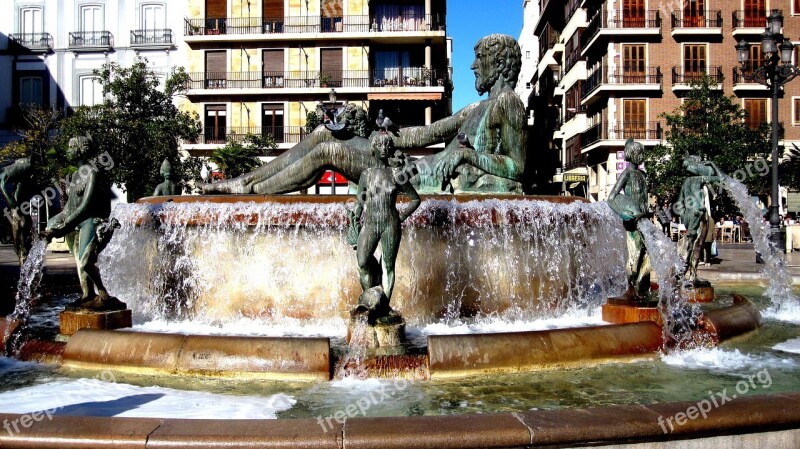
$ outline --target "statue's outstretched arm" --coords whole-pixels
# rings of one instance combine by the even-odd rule
[[[477,107],[479,103],[474,103],[467,106],[452,116],[441,119],[427,126],[422,126],[406,127],[401,129],[398,136],[394,136],[394,146],[399,149],[425,147],[439,143],[450,141],[456,137],[459,129],[471,111]]]
[[[14,209],[17,207],[16,200],[15,202],[13,196],[8,190],[8,174],[6,170],[3,170],[0,174],[0,190],[7,204],[9,209]]]

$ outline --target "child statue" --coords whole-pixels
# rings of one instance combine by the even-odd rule
[[[644,300],[648,297],[650,290],[650,276],[651,270],[650,261],[644,243],[644,239],[637,227],[638,221],[651,215],[648,203],[648,194],[645,174],[639,167],[644,159],[644,148],[642,144],[629,139],[624,146],[624,157],[629,164],[619,177],[608,198],[608,204],[623,220],[623,225],[626,231],[626,240],[628,252],[628,259],[626,265],[626,271],[628,279],[628,289],[624,296],[630,299]],[[618,195],[622,190],[625,195]]]
[[[172,196],[180,194],[180,188],[172,179],[172,169],[171,165],[167,159],[164,159],[160,168],[160,173],[165,181],[161,183],[155,188],[152,196]]]
[[[377,166],[366,169],[360,176],[355,210],[349,214],[351,227],[347,241],[356,248],[361,285],[364,292],[359,300],[359,307],[372,311],[379,309],[388,313],[388,302],[392,295],[395,279],[395,264],[401,238],[401,223],[417,209],[422,201],[410,181],[414,174],[415,168],[401,151],[394,152],[393,137],[387,133],[378,133],[372,139],[371,146],[373,154],[377,160]],[[396,207],[397,196],[402,193],[412,199],[401,213]],[[382,258],[379,264],[374,254],[380,242]],[[363,224],[358,224],[363,217]]]

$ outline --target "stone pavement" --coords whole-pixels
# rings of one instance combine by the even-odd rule
[[[718,243],[719,256],[713,260],[711,266],[700,266],[698,272],[701,277],[714,281],[756,281],[764,279],[761,273],[765,265],[755,263],[755,251],[752,243],[730,243],[722,244]],[[800,252],[795,251],[787,255],[787,268],[792,275],[794,285],[800,285]]]

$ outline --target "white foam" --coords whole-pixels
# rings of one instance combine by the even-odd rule
[[[609,324],[602,320],[601,308],[597,307],[587,310],[576,309],[568,312],[559,317],[531,320],[518,320],[510,321],[506,318],[499,318],[491,317],[478,320],[474,322],[458,322],[451,324],[439,322],[420,327],[408,329],[411,333],[423,336],[434,335],[461,334],[519,332],[583,327]]]
[[[210,322],[202,320],[193,320],[171,321],[163,319],[156,319],[132,326],[133,331],[189,334],[194,335],[217,335],[287,337],[345,337],[347,330],[346,321],[342,319],[318,320],[302,320],[291,318],[284,318],[274,321],[266,321],[261,319],[239,318],[239,319],[222,322]]]
[[[689,369],[705,369],[715,371],[736,371],[746,369],[757,369],[765,367],[791,367],[796,365],[794,361],[762,354],[756,355],[743,353],[738,349],[730,350],[717,347],[711,349],[706,348],[681,351],[675,351],[661,355],[661,360],[668,365]]]
[[[800,338],[795,338],[775,345],[773,348],[775,350],[796,354],[800,354]]]
[[[51,382],[0,393],[0,412],[23,414],[47,410],[56,415],[139,417],[204,419],[275,419],[277,413],[291,408],[297,402],[293,397],[283,394],[276,394],[268,397],[232,396],[201,392],[176,390],[158,387],[142,387],[93,379],[66,379],[62,378]]]
[[[767,320],[771,320],[787,322],[795,324],[800,324],[800,304],[795,301],[785,301],[785,302],[773,305],[762,312],[762,316]]]

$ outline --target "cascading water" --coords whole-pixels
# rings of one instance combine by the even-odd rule
[[[139,321],[187,319],[218,324],[243,317],[266,321],[297,319],[310,324],[316,320],[345,317],[360,293],[355,254],[346,242],[347,219],[345,203],[283,203],[275,202],[221,203],[198,202],[120,205],[112,214],[122,224],[99,259],[108,290],[131,306]],[[511,321],[557,316],[576,308],[590,309],[624,290],[624,239],[616,216],[603,204],[572,203],[556,204],[538,199],[489,199],[465,202],[428,199],[406,223],[397,262],[397,278],[392,303],[411,325],[458,320],[468,317],[493,317]]]
[[[43,268],[47,244],[46,240],[36,239],[34,242],[24,263],[20,269],[20,276],[18,282],[16,296],[16,305],[14,311],[6,317],[7,322],[12,322],[16,320],[20,321],[24,327],[30,314],[31,307],[38,298],[38,287],[41,281],[43,273]],[[8,341],[10,334],[11,326],[6,326],[6,334],[3,341]]]
[[[674,342],[676,347],[683,348],[691,346],[692,340],[692,330],[696,325],[701,314],[700,308],[695,304],[689,304],[687,295],[680,279],[684,269],[685,263],[678,253],[676,245],[652,222],[648,220],[640,220],[637,225],[638,230],[642,233],[653,271],[656,275],[659,285],[658,295],[659,299],[659,307],[664,323],[663,329],[666,341]]]
[[[355,321],[353,326],[350,340],[346,352],[339,361],[334,371],[334,380],[341,380],[346,378],[363,379],[368,378],[368,373],[364,364],[367,354],[367,349],[371,340],[370,332],[372,331],[368,324],[367,314],[355,315]]]
[[[763,214],[760,208],[752,201],[745,185],[730,177],[725,176],[722,185],[733,199],[747,221],[752,239],[756,250],[761,254],[764,261],[763,276],[769,281],[765,294],[772,300],[772,304],[765,315],[780,319],[784,317],[791,317],[795,319],[800,313],[800,299],[792,293],[792,278],[785,266],[785,259],[778,248],[774,248],[769,239],[769,225],[763,219]]]

